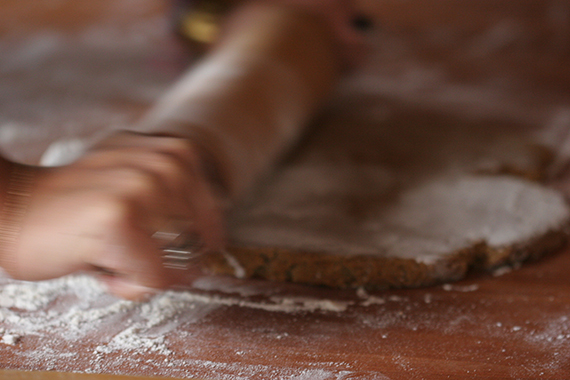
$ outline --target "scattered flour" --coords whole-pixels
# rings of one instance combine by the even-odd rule
[[[443,290],[447,291],[466,292],[473,292],[478,290],[479,289],[479,285],[475,284],[463,286],[457,285],[447,284],[443,284],[445,285],[442,285]]]
[[[271,297],[271,300],[275,302],[275,305],[270,305],[263,307],[259,307],[259,308],[270,311],[279,311],[292,312],[307,311],[311,312],[320,311],[339,312],[343,312],[347,310],[348,306],[354,303],[351,301],[336,301],[324,299],[325,300],[314,299],[302,297]],[[247,303],[241,306],[257,308],[256,305]]]
[[[13,334],[4,334],[2,337],[1,342],[2,344],[9,345],[13,345],[17,343],[20,338],[20,336]]]
[[[514,270],[520,269],[519,268],[523,265],[520,263],[513,263],[512,265],[508,265],[499,267],[495,269],[491,274],[495,277],[499,277],[512,272]]]
[[[54,280],[34,283],[11,281],[0,276],[0,351],[17,352],[20,345],[31,340],[41,343],[32,351],[25,351],[19,354],[33,368],[75,371],[78,354],[89,364],[79,369],[86,372],[105,373],[120,371],[124,373],[140,373],[146,369],[155,375],[190,378],[215,374],[216,378],[234,380],[255,378],[296,379],[386,379],[377,373],[360,373],[348,364],[315,362],[313,367],[302,369],[246,364],[256,360],[247,337],[239,328],[227,336],[225,330],[230,325],[244,322],[227,320],[225,316],[245,315],[257,318],[255,311],[275,313],[274,318],[303,318],[306,313],[318,313],[317,321],[332,321],[330,328],[338,328],[339,318],[352,321],[355,333],[365,326],[370,331],[380,330],[378,345],[390,355],[399,352],[398,330],[418,331],[425,330],[448,334],[485,329],[480,322],[485,319],[483,309],[474,314],[470,308],[433,309],[428,306],[434,296],[427,292],[418,298],[408,293],[404,296],[389,293],[384,297],[371,295],[364,289],[356,290],[356,297],[344,299],[349,292],[336,296],[323,290],[324,297],[306,297],[293,286],[288,290],[278,283],[269,290],[266,282],[247,281],[217,277],[205,277],[198,280],[192,289],[163,291],[144,303],[119,300],[108,295],[95,279],[86,275],[75,275]],[[549,367],[563,367],[570,340],[570,325],[568,317],[562,315],[548,323],[544,329],[539,330],[529,325],[505,326],[499,322],[493,322],[494,334],[515,341],[521,339],[543,349],[552,348],[554,352]],[[278,323],[254,333],[258,338],[273,339],[286,346],[303,342],[318,348],[320,344],[329,344],[327,338],[319,333],[300,333],[284,330]],[[199,360],[218,336],[228,339],[227,345],[238,358],[229,357],[224,362]],[[447,291],[465,292],[478,290],[473,286],[448,285],[436,300]],[[410,317],[419,312],[422,316],[421,321]],[[535,365],[537,371],[547,367]],[[378,311],[367,306],[377,305]],[[93,342],[87,349],[86,342]]]
[[[97,346],[95,350],[95,354],[107,354],[116,351],[130,351],[135,350],[147,352],[155,352],[164,355],[170,355],[172,352],[166,345],[164,336],[158,336],[153,338],[142,336],[141,333],[145,327],[136,324],[133,326],[129,327],[113,337],[113,338],[108,344]]]
[[[356,289],[356,294],[358,298],[365,299],[369,297],[369,295],[364,287],[360,287]]]
[[[513,268],[510,266],[501,266],[493,271],[492,274],[495,277],[499,277],[509,273],[513,271]]]
[[[356,292],[357,297],[363,300],[358,304],[365,307],[367,307],[373,305],[381,305],[386,303],[386,300],[383,298],[369,295],[363,287],[359,287]]]
[[[33,368],[60,370],[74,370],[78,353],[87,359],[91,366],[84,371],[101,373],[117,366],[131,365],[137,371],[146,366],[158,374],[180,377],[196,377],[195,373],[177,372],[190,366],[222,374],[220,378],[235,380],[266,372],[279,379],[385,379],[378,374],[372,373],[356,377],[346,366],[335,367],[338,363],[306,369],[254,366],[239,364],[240,372],[245,375],[224,377],[224,373],[234,372],[234,364],[215,362],[206,363],[190,358],[180,360],[188,354],[172,347],[172,339],[180,340],[180,334],[187,334],[189,324],[202,324],[215,311],[226,308],[242,308],[274,313],[291,314],[293,318],[306,313],[336,314],[346,312],[349,308],[384,303],[380,298],[368,295],[360,300],[342,300],[301,296],[273,289],[273,293],[267,291],[267,284],[240,284],[239,280],[221,278],[197,280],[198,286],[188,290],[171,290],[160,293],[144,303],[121,300],[108,295],[96,279],[83,273],[53,280],[40,282],[21,282],[10,280],[0,275],[0,350],[9,345],[17,349],[20,343],[31,340],[41,342],[33,351],[24,351],[19,354]],[[276,334],[282,341],[292,339],[289,333],[283,332]],[[92,341],[91,349],[76,351],[75,346],[82,347]],[[248,351],[243,348],[238,354],[246,358]],[[154,358],[149,362],[140,362],[146,357]],[[193,345],[189,352],[202,349]]]
[[[238,295],[211,293],[197,290],[189,291],[166,291],[152,298],[149,302],[139,303],[116,299],[107,294],[97,280],[87,275],[74,275],[54,280],[39,282],[12,282],[7,280],[0,288],[0,322],[7,328],[2,342],[6,344],[15,344],[20,336],[33,335],[41,335],[53,329],[65,327],[65,339],[77,340],[98,329],[102,322],[121,316],[128,316],[126,325],[118,321],[116,333],[103,345],[96,347],[95,352],[102,353],[124,350],[135,350],[169,355],[170,351],[164,337],[164,329],[171,330],[177,326],[178,316],[183,312],[185,323],[198,322],[212,311],[222,307],[239,307],[286,313],[327,312],[343,312],[356,302],[304,297],[272,296],[261,300],[251,300]],[[379,303],[370,297],[360,303],[364,305]]]
[[[234,270],[234,276],[241,279],[246,277],[246,273],[245,269],[241,266],[238,260],[233,256],[227,252],[224,252],[223,255],[227,262]]]

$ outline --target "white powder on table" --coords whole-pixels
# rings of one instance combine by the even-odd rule
[[[179,377],[195,377],[195,372],[183,372],[187,368],[205,369],[203,361],[193,359],[193,355],[205,348],[193,346],[199,339],[187,347],[179,345],[194,329],[188,328],[188,324],[205,324],[199,330],[212,332],[205,323],[214,311],[224,308],[241,308],[273,313],[300,315],[307,313],[339,314],[365,302],[367,298],[357,301],[301,296],[287,292],[279,294],[283,289],[252,283],[240,282],[223,278],[201,278],[194,289],[180,291],[170,290],[157,295],[144,304],[117,299],[107,294],[97,280],[87,275],[80,274],[43,282],[18,282],[0,276],[0,329],[1,347],[13,347],[16,353],[20,344],[27,348],[17,354],[32,369],[78,371],[101,373],[129,368],[138,374],[146,365],[151,373]],[[274,369],[243,364],[240,368],[240,372],[253,374],[268,371],[274,374],[277,369],[287,379],[300,378],[336,378],[337,369],[331,372],[324,366],[309,370],[275,367]],[[233,367],[228,363],[215,363],[220,373],[233,372]],[[35,342],[31,350],[28,342]],[[241,377],[228,376],[233,380]]]
[[[20,336],[12,334],[4,334],[2,337],[1,342],[2,344],[9,345],[13,345],[17,343],[20,338]]]
[[[315,291],[320,297],[303,296],[302,290],[278,284],[268,287],[266,282],[244,281],[212,277],[200,278],[192,289],[181,291],[170,290],[157,295],[144,304],[116,299],[107,294],[95,279],[86,275],[75,275],[45,282],[16,282],[0,277],[0,349],[10,353],[18,352],[20,346],[29,346],[29,342],[36,342],[33,349],[27,349],[17,354],[32,368],[103,373],[140,373],[145,370],[156,375],[192,378],[204,373],[215,374],[217,378],[230,380],[258,378],[262,373],[277,379],[323,378],[330,379],[384,379],[378,373],[363,375],[343,363],[317,363],[310,369],[246,364],[254,360],[250,353],[252,343],[247,340],[226,342],[228,347],[239,346],[239,356],[244,360],[221,362],[200,360],[217,341],[217,336],[229,337],[223,329],[239,321],[221,321],[228,308],[250,309],[239,311],[237,315],[255,315],[259,313],[274,313],[277,322],[283,313],[289,318],[302,318],[305,313],[323,313],[319,322],[332,321],[330,327],[337,326],[339,319],[352,321],[354,331],[367,327],[389,331],[393,329],[439,331],[444,334],[452,334],[476,323],[478,317],[469,308],[433,310],[420,305],[432,304],[432,296],[415,298],[409,295],[388,294],[384,297],[370,295],[362,288],[351,298],[335,297],[333,292]],[[568,318],[560,317],[543,329],[534,332],[527,326],[518,331],[511,326],[497,328],[492,332],[506,341],[524,340],[543,350],[553,348],[558,354],[548,366],[562,366],[570,338]],[[286,346],[296,341],[313,345],[329,341],[317,332],[299,335],[289,332],[277,323],[267,331],[255,332],[256,339],[275,339]],[[455,285],[446,289],[457,292],[476,291],[475,287]],[[236,329],[230,339],[244,339],[243,331]],[[394,345],[396,335],[386,333],[381,335]],[[410,317],[421,310],[422,323]]]
[[[98,330],[105,321],[117,319],[116,332],[103,345],[99,345],[95,351],[99,353],[107,353],[123,350],[137,350],[143,352],[153,352],[167,355],[171,352],[164,337],[166,332],[175,330],[179,324],[178,316],[184,313],[184,323],[193,323],[198,322],[212,311],[222,307],[240,307],[282,313],[327,312],[343,312],[356,302],[293,296],[273,296],[252,300],[239,295],[218,294],[220,292],[188,291],[166,291],[154,297],[144,304],[116,299],[107,294],[97,280],[87,275],[74,275],[53,280],[40,282],[16,282],[4,279],[4,284],[0,288],[0,321],[6,328],[5,341],[13,344],[17,341],[8,337],[13,336],[41,335],[56,330],[62,330],[63,338],[69,340],[79,340]],[[125,324],[120,318],[128,318]]]
[[[462,286],[458,285],[454,285],[446,283],[446,284],[442,285],[443,290],[448,291],[453,291],[466,293],[467,292],[473,292],[478,290],[479,289],[479,285],[475,284]]]

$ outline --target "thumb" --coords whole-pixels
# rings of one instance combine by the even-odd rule
[[[130,279],[114,275],[103,275],[101,280],[109,293],[121,298],[133,301],[144,301],[149,297],[157,293],[158,289],[147,287],[134,282]]]

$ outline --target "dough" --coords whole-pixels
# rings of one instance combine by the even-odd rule
[[[346,104],[328,115],[307,140],[251,198],[235,211],[230,220],[231,245],[227,253],[212,256],[209,265],[214,272],[338,287],[360,287],[376,288],[424,286],[462,278],[470,268],[491,269],[537,257],[560,248],[566,241],[565,229],[570,219],[569,208],[561,194],[540,184],[555,153],[536,143],[536,131],[524,126],[488,121],[467,121],[431,112],[394,107],[379,112],[362,100],[361,104]],[[377,120],[380,112],[385,120]]]

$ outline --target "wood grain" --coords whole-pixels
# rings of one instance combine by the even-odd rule
[[[156,377],[138,377],[114,375],[87,374],[73,373],[26,371],[0,370],[0,378],[7,380],[108,380],[161,380]]]

